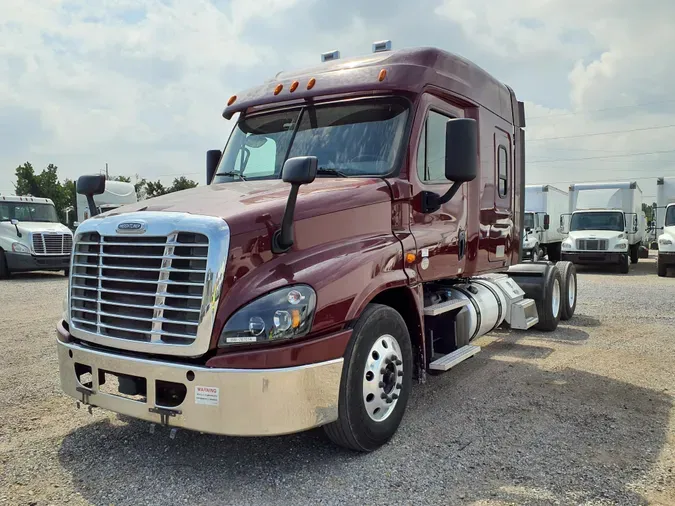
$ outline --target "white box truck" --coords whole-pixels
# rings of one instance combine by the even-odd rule
[[[553,262],[559,262],[561,255],[561,247],[564,236],[559,225],[561,216],[567,213],[568,207],[568,193],[550,185],[525,185],[525,203],[523,249],[523,259],[538,261],[547,255],[549,260]]]
[[[121,181],[106,180],[105,185],[105,189],[104,193],[94,196],[94,201],[97,207],[97,213],[103,213],[117,208],[123,205],[136,203],[138,200],[134,184]],[[70,223],[71,219],[70,216],[75,210],[72,226],[74,230],[79,224],[92,216],[86,199],[83,195],[77,194],[76,203],[76,208],[70,207],[66,211],[69,217],[67,221]]]
[[[675,177],[661,177],[657,181],[656,232],[658,236],[658,256],[657,265],[658,275],[662,277],[666,276],[668,267],[675,267]]]
[[[64,225],[59,222],[58,215],[51,199],[28,196],[0,196],[0,279],[7,279],[11,273],[43,270],[56,271],[63,270],[67,276],[69,272],[73,238],[72,232]]]
[[[586,183],[569,185],[569,212],[561,218],[561,228],[569,235],[562,243],[562,259],[581,265],[610,264],[617,264],[621,273],[629,272],[629,263],[638,263],[639,251],[645,232],[643,213],[641,208],[642,202],[642,191],[634,180],[626,182]]]

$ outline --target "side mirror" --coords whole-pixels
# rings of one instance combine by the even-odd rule
[[[291,184],[291,188],[285,209],[282,221],[281,228],[274,233],[272,240],[272,252],[276,254],[288,251],[293,244],[293,217],[298,193],[300,185],[312,183],[316,177],[318,165],[318,158],[313,156],[306,156],[304,157],[296,157],[288,159],[284,164],[282,171],[282,180]]]
[[[22,237],[22,235],[18,228],[19,220],[15,219],[11,219],[10,221],[11,225],[15,226],[16,232],[17,237]]]
[[[550,215],[546,214],[544,216],[544,230],[549,230],[550,226]]]
[[[96,216],[98,212],[93,196],[103,194],[105,191],[105,182],[106,180],[104,175],[85,175],[78,178],[76,185],[76,192],[79,194],[85,195],[87,199],[87,203],[90,210],[91,216]]]
[[[80,222],[78,221],[74,221],[73,223],[73,227],[76,228],[79,226]]]
[[[206,156],[206,185],[210,184],[213,178],[216,173],[222,154],[221,150],[208,150]]]
[[[317,157],[311,156],[306,156],[304,157],[296,157],[288,159],[284,164],[282,171],[282,180],[293,185],[297,185],[308,184],[314,181],[316,177],[318,166],[318,161]]]
[[[471,181],[476,178],[478,171],[478,140],[477,125],[475,119],[465,118],[455,118],[447,121],[446,126],[446,144],[445,167],[445,177],[450,181],[463,183]]]
[[[473,181],[478,173],[478,139],[477,124],[474,119],[466,118],[455,118],[447,121],[446,126],[445,153],[445,178],[454,183],[442,197],[431,191],[423,191],[421,195],[422,201],[422,213],[428,213],[435,212],[444,204],[451,200],[460,188],[463,183]]]

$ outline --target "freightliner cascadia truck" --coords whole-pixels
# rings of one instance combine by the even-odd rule
[[[68,295],[56,336],[62,389],[79,402],[169,427],[172,438],[179,428],[231,436],[283,435],[322,426],[332,442],[357,451],[373,451],[391,439],[402,421],[413,383],[425,381],[428,373],[443,372],[480,351],[471,341],[501,326],[554,332],[560,320],[572,317],[576,303],[576,274],[572,263],[519,263],[522,245],[525,167],[523,106],[512,90],[469,61],[433,47],[391,51],[384,42],[365,58],[329,59],[315,68],[280,73],[272,80],[230,98],[223,112],[224,119],[238,117],[224,149],[206,154],[207,185],[120,207],[85,220],[76,230]],[[81,176],[77,191],[91,199],[104,189],[100,176]]]

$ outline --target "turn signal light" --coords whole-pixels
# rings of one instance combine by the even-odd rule
[[[416,255],[413,253],[407,253],[406,255],[406,259],[407,263],[412,264],[416,259]]]

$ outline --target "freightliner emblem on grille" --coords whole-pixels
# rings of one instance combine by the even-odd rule
[[[139,221],[135,221],[131,222],[123,222],[117,225],[117,233],[138,234],[146,232],[146,223]]]

